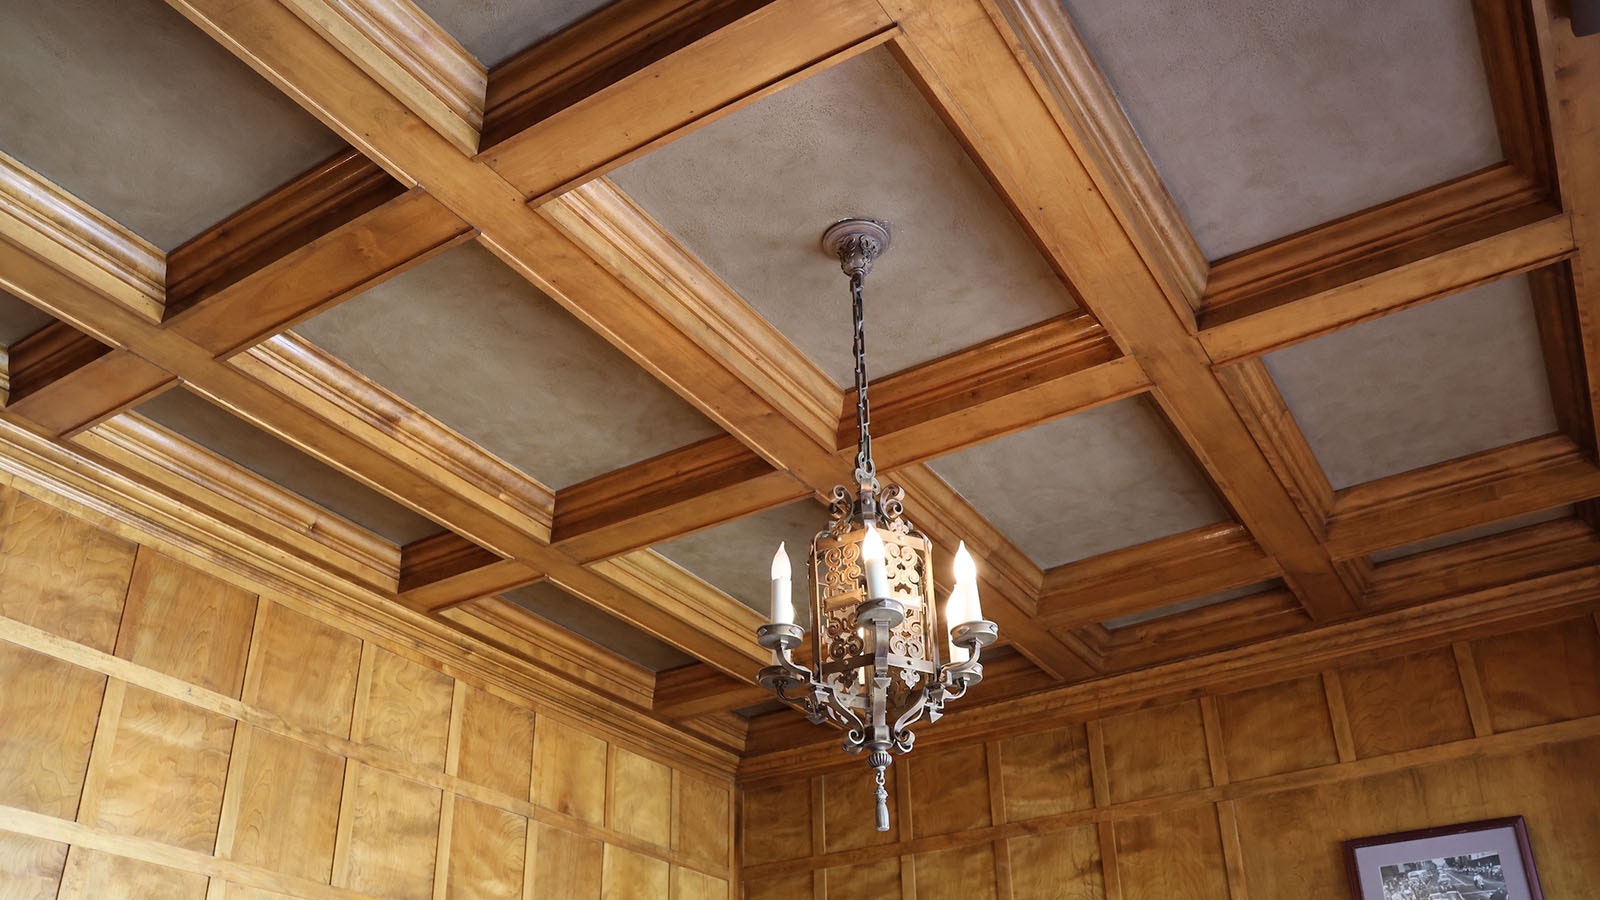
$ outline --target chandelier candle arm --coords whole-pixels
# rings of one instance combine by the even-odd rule
[[[810,722],[832,724],[844,732],[843,750],[864,753],[874,774],[875,825],[880,832],[890,829],[885,773],[895,755],[911,752],[916,724],[939,719],[947,702],[959,698],[982,679],[981,650],[997,638],[997,625],[983,619],[977,595],[976,565],[962,543],[954,559],[956,579],[944,606],[944,634],[938,628],[932,543],[904,518],[902,487],[879,484],[872,455],[865,346],[863,287],[874,261],[889,247],[888,225],[871,219],[849,219],[834,224],[823,236],[823,246],[850,279],[858,437],[854,485],[835,487],[829,497],[830,520],[813,540],[807,564],[811,593],[812,667],[798,665],[791,654],[807,638],[793,607],[790,562],[781,543],[771,566],[772,621],[756,630],[760,645],[772,651],[772,664],[761,669],[756,680],[784,703],[803,712]],[[941,643],[947,645],[949,659],[941,664]]]

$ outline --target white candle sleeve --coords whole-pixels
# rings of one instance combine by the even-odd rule
[[[889,585],[886,566],[884,543],[873,525],[869,525],[862,543],[861,551],[866,581],[867,599],[883,599],[889,597]]]
[[[784,544],[781,543],[773,559],[771,574],[771,621],[776,624],[793,624],[795,620],[791,589],[791,572],[789,560],[786,554]]]

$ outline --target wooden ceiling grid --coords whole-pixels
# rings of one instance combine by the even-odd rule
[[[353,146],[167,255],[8,157],[0,156],[0,284],[58,320],[8,348],[4,418],[426,615],[734,745],[745,735],[725,712],[757,702],[756,613],[648,549],[653,544],[817,493],[848,477],[853,400],[604,176],[630,159],[860,52],[887,45],[972,155],[1084,309],[879,380],[874,395],[878,462],[908,489],[909,513],[948,554],[959,537],[982,553],[989,610],[1014,649],[998,655],[983,695],[993,700],[1248,643],[1278,646],[1306,629],[1461,599],[1600,562],[1591,497],[1598,497],[1596,298],[1600,160],[1579,150],[1600,138],[1600,62],[1540,0],[1475,3],[1505,162],[1213,263],[1204,260],[1102,76],[1054,0],[895,0],[847,5],[814,0],[623,0],[488,72],[407,0],[170,0],[172,5]],[[286,329],[461,242],[474,239],[728,432],[556,492],[539,484]],[[1334,491],[1260,359],[1267,352],[1501,278],[1528,273],[1560,432]],[[1228,521],[1042,571],[925,464],[928,460],[1107,402],[1148,394],[1236,516]],[[433,520],[446,531],[398,548],[126,410],[177,383]],[[493,595],[542,578],[705,663],[656,675],[519,612]],[[1575,502],[1580,515],[1374,565],[1368,553]],[[1270,580],[1280,587],[1114,630],[1103,621]],[[759,747],[807,739],[779,722]]]

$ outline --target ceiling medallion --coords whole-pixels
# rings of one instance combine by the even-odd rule
[[[981,616],[974,561],[962,543],[954,558],[955,581],[943,611],[948,643],[937,640],[932,543],[903,516],[903,490],[896,484],[880,487],[872,456],[863,317],[863,284],[875,260],[890,247],[888,224],[858,217],[837,222],[823,234],[822,245],[849,277],[852,300],[858,439],[854,492],[842,484],[832,490],[828,525],[812,540],[808,569],[812,590],[812,670],[795,662],[791,653],[802,644],[806,630],[795,621],[789,560],[781,543],[772,563],[772,621],[757,630],[760,645],[773,651],[772,664],[761,669],[757,679],[783,702],[804,712],[812,723],[831,723],[845,730],[844,749],[851,754],[867,751],[867,764],[875,771],[876,830],[890,829],[884,773],[895,753],[909,753],[915,738],[910,728],[922,720],[937,721],[947,701],[959,698],[982,678],[981,649],[997,638],[997,625]]]

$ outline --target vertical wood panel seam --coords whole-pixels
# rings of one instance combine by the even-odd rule
[[[1336,670],[1327,670],[1322,673],[1323,682],[1330,720],[1333,730],[1338,760],[1342,764],[1357,760],[1353,735],[1343,692],[1342,683]]]
[[[1473,650],[1468,642],[1458,641],[1451,645],[1467,706],[1474,737],[1485,737],[1493,734],[1492,722],[1483,687],[1478,671]]]

